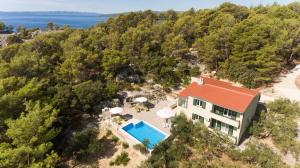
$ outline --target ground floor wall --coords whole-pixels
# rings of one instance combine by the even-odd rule
[[[192,110],[180,107],[177,107],[177,114],[178,116],[181,112],[182,113],[186,115],[188,119],[192,120],[194,122],[203,122],[203,124],[211,130],[217,131],[212,127],[212,121],[215,120],[216,120],[229,125],[233,125],[235,126],[232,132],[232,135],[229,136],[229,135],[224,133],[220,131],[217,132],[220,132],[228,136],[229,140],[230,138],[233,142],[233,143],[237,144],[239,143],[240,131],[240,125],[235,124],[240,122],[236,121],[231,123],[227,123],[230,122],[230,119],[222,119],[225,117],[220,116],[216,116],[218,115],[211,112],[200,110]],[[195,117],[195,115],[201,116],[199,118]],[[225,120],[227,121],[224,121]]]

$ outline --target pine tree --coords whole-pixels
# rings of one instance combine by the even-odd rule
[[[51,140],[57,136],[60,130],[53,127],[53,123],[55,122],[58,110],[54,109],[51,105],[46,104],[44,105],[38,101],[36,102],[30,102],[26,103],[26,109],[17,120],[8,119],[6,123],[8,127],[6,134],[9,139],[10,139],[11,143],[0,143],[0,167],[53,167],[55,163],[58,159],[58,155],[54,152],[51,149],[53,145]]]

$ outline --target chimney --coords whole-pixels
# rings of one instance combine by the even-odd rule
[[[196,78],[197,77],[192,77],[191,82],[195,82],[200,85],[203,85],[204,83],[204,79],[202,77]]]
[[[203,85],[204,84],[204,80],[201,76],[198,81],[199,86],[200,85]]]

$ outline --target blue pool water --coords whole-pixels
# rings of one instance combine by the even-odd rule
[[[155,145],[162,141],[162,140],[167,136],[154,128],[145,123],[145,122],[142,121],[138,123],[134,125],[135,124],[131,123],[123,127],[122,129],[128,133],[139,141],[142,142],[146,139],[148,139],[149,140],[148,149],[153,149]]]

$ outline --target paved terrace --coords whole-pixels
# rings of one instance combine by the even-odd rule
[[[155,107],[150,109],[150,111],[144,111],[137,113],[130,105],[126,103],[124,106],[124,111],[122,114],[122,115],[126,115],[127,114],[132,115],[133,118],[143,120],[151,124],[162,131],[168,134],[170,134],[170,128],[166,128],[162,125],[165,123],[165,119],[161,118],[158,116],[156,114],[157,111],[165,107],[169,107],[170,106],[176,102],[175,99],[171,98],[167,98],[167,100],[161,101],[156,104],[155,103]]]

